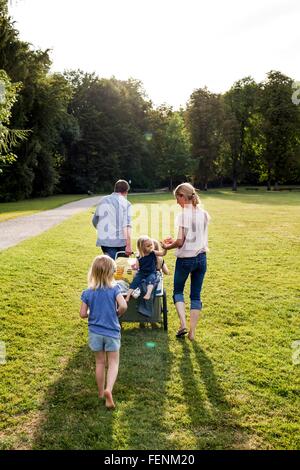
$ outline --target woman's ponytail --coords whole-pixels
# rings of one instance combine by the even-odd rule
[[[174,194],[175,196],[179,194],[182,194],[185,198],[186,200],[191,201],[194,207],[201,203],[200,199],[194,187],[189,183],[183,183],[179,185],[175,188]]]

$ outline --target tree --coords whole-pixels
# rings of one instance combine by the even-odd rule
[[[0,172],[2,175],[6,167],[14,162],[17,158],[17,157],[13,150],[19,143],[27,137],[28,131],[12,129],[8,127],[10,123],[11,113],[12,108],[17,99],[17,93],[20,88],[20,84],[12,84],[8,76],[4,70],[0,70]]]
[[[25,143],[20,145],[16,152],[18,158],[5,168],[5,178],[2,178],[1,185],[1,193],[8,199],[14,200],[31,196],[33,189],[33,182],[35,178],[35,171],[37,168],[37,154],[40,150],[40,146],[37,144],[36,135],[38,124],[35,118],[35,112],[37,92],[40,83],[47,74],[50,66],[50,59],[47,51],[31,50],[30,45],[20,40],[11,20],[4,11],[0,16],[0,68],[4,69],[12,81],[20,83],[21,87],[18,95],[18,99],[13,106],[10,119],[10,125],[14,128],[23,128],[32,130]]]
[[[172,190],[174,180],[186,178],[186,175],[190,174],[191,156],[191,146],[190,137],[180,112],[175,112],[169,115],[167,125],[165,131],[164,141],[162,150],[161,159],[159,165],[159,169],[161,173],[168,177],[170,190]]]
[[[68,104],[71,98],[71,89],[66,79],[60,74],[51,74],[44,77],[37,82],[37,85],[33,110],[33,117],[32,121],[33,129],[33,135],[30,142],[31,146],[31,153],[35,160],[34,177],[32,191],[32,196],[47,196],[53,194],[58,186],[60,175],[60,167],[62,163],[62,156],[59,152],[62,134],[66,127],[66,121],[68,121]]]
[[[109,190],[116,178],[124,178],[133,180],[136,187],[149,186],[151,181],[151,169],[149,172],[149,149],[145,140],[145,134],[148,128],[147,115],[150,104],[146,99],[140,82],[132,79],[121,81],[114,78],[108,79],[101,79],[95,75],[86,74],[80,71],[73,71],[66,74],[73,91],[73,96],[69,106],[69,112],[78,123],[79,133],[77,140],[69,150],[67,158],[63,166],[62,182],[63,188],[70,187],[77,191],[90,190],[94,192],[98,191]]]
[[[7,15],[8,11],[8,1],[6,0],[0,0],[0,15]]]
[[[206,191],[209,181],[216,176],[216,165],[222,141],[222,108],[220,96],[212,93],[206,88],[195,90],[191,96],[187,108],[186,114],[188,127],[191,135],[192,149],[192,155],[195,162],[196,173],[195,180],[201,183]]]
[[[147,159],[149,170],[146,169],[147,173],[151,179],[151,187],[157,187],[161,184],[170,184],[167,176],[162,169],[161,163],[164,157],[166,141],[165,143],[166,135],[166,131],[173,112],[171,107],[164,104],[156,108],[150,108],[147,113],[147,130],[144,135],[145,142],[147,147],[149,157]]]
[[[268,190],[270,190],[272,179],[275,183],[275,190],[280,182],[282,182],[290,176],[294,169],[299,168],[299,136],[300,120],[299,109],[292,101],[293,87],[292,89],[293,80],[277,71],[270,71],[267,75],[267,80],[261,84],[260,103],[260,110],[262,117],[261,127],[263,136],[263,156],[267,166],[267,170]]]
[[[232,184],[232,190],[236,192],[238,179],[242,178],[244,174],[245,168],[246,148],[245,144],[247,131],[251,125],[251,118],[255,110],[255,106],[258,87],[254,80],[250,77],[246,77],[234,83],[231,88],[224,96],[224,107],[225,111],[224,128],[224,136],[231,148],[231,162]]]

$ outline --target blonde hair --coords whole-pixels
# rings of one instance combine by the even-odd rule
[[[194,207],[201,203],[200,199],[197,193],[195,188],[189,183],[182,183],[176,187],[174,191],[174,195],[175,197],[181,194],[183,195],[186,201],[191,201]]]
[[[105,287],[112,287],[114,284],[114,274],[116,270],[116,264],[113,259],[106,255],[102,255],[96,257],[93,262],[88,273],[88,287],[95,290],[95,289]]]
[[[145,254],[144,247],[144,243],[147,241],[152,240],[149,236],[145,235],[141,236],[140,236],[137,241],[137,248],[140,256],[143,257]]]

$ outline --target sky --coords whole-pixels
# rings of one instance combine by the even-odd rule
[[[279,70],[296,81],[300,80],[299,46],[300,42],[300,4],[299,0],[106,0],[10,0],[9,10],[22,39],[32,44],[34,48],[51,49],[52,71],[61,72],[67,69],[80,69],[107,78],[114,76],[118,79],[125,80],[131,77],[142,81],[147,95],[156,106],[166,102],[175,109],[185,105],[193,90],[206,86],[211,92],[222,93],[229,89],[235,81],[250,75],[257,81],[263,81],[270,70]]]

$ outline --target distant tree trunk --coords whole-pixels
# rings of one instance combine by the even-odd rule
[[[233,178],[232,187],[232,191],[237,191],[237,179],[235,175]]]
[[[208,184],[206,181],[204,184],[204,191],[207,191],[208,189]]]
[[[268,185],[267,190],[270,191],[271,191],[271,169],[269,166],[268,171]]]
[[[275,191],[279,191],[279,185],[278,181],[275,181],[274,189]]]
[[[237,191],[237,159],[238,159],[237,155],[234,155],[232,165],[232,191]]]
[[[173,180],[171,175],[170,180],[170,191],[174,190],[173,189]]]

